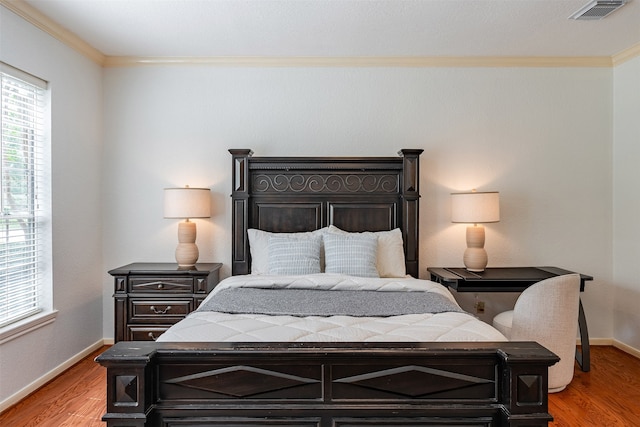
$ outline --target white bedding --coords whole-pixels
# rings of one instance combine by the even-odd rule
[[[157,341],[172,342],[302,342],[357,342],[378,341],[399,342],[460,341],[506,341],[505,337],[491,326],[466,313],[457,312],[413,314],[386,317],[318,316],[297,317],[284,315],[232,314],[217,312],[195,311],[159,337]],[[363,278],[334,274],[321,273],[307,276],[277,276],[257,275],[235,276],[223,280],[206,299],[215,298],[215,294],[226,288],[235,287],[281,288],[326,290],[332,292],[343,290],[366,290],[379,291],[436,292],[456,302],[450,292],[442,285],[429,281],[410,278]]]

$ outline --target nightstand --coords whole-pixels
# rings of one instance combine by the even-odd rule
[[[155,340],[158,336],[198,307],[219,281],[220,263],[202,263],[186,269],[180,267],[175,263],[133,263],[108,271],[114,277],[115,329],[115,342],[124,341],[142,341]]]

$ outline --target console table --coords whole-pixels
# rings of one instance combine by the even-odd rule
[[[487,268],[482,272],[472,272],[462,268],[428,267],[428,271],[432,280],[459,292],[521,292],[535,283],[553,277],[575,273],[558,267],[509,267]],[[590,371],[590,349],[587,325],[582,303],[580,300],[578,319],[581,350],[576,349],[576,359],[584,373]],[[593,280],[592,276],[580,274],[580,291],[583,292],[585,288],[585,282]]]

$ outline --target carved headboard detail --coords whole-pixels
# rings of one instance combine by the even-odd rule
[[[253,157],[250,149],[231,149],[233,166],[232,215],[233,228],[232,247],[232,275],[246,274],[250,272],[250,255],[247,229],[254,228],[275,232],[298,232],[315,230],[332,224],[346,231],[380,231],[400,228],[403,234],[407,273],[418,278],[419,184],[419,159],[422,149],[402,149],[396,157]]]

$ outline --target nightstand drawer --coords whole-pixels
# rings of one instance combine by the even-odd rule
[[[128,326],[128,341],[154,341],[171,326]]]
[[[174,322],[185,317],[189,313],[193,310],[193,299],[160,299],[156,300],[148,299],[130,299],[130,306],[129,310],[131,322],[147,322],[151,321]]]
[[[171,278],[135,277],[129,279],[130,293],[152,293],[156,292],[169,293],[193,293],[193,278]]]

